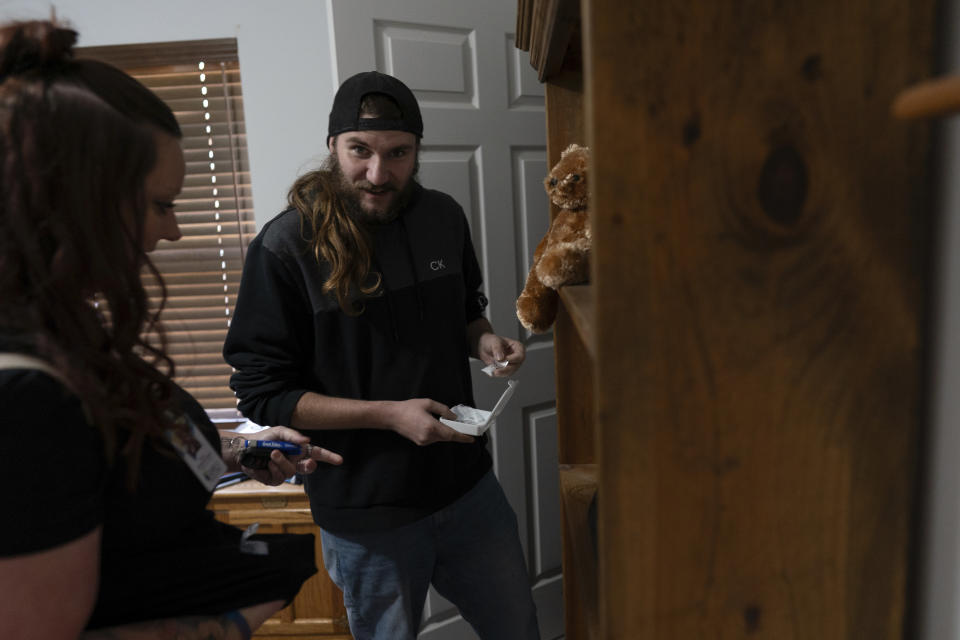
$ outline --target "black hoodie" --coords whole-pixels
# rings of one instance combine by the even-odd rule
[[[296,403],[309,390],[330,396],[366,400],[403,400],[426,397],[450,406],[473,403],[465,326],[483,314],[485,299],[479,290],[482,280],[464,212],[450,196],[418,186],[410,203],[392,223],[371,227],[376,269],[383,274],[383,293],[363,300],[363,312],[355,317],[342,312],[334,296],[321,292],[330,267],[318,263],[310,248],[309,231],[295,210],[287,209],[265,225],[248,249],[235,311],[224,347],[224,357],[236,370],[230,380],[244,415],[261,425],[288,425]],[[304,480],[316,524],[331,531],[383,530],[412,522],[445,507],[469,490],[491,466],[485,436],[471,444],[435,443],[421,448],[393,431],[373,429],[307,431],[313,442],[343,455],[343,466],[322,465]]]

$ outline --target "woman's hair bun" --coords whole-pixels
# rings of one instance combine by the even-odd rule
[[[24,21],[9,23],[0,28],[0,83],[10,77],[33,71],[46,71],[58,68],[73,58],[73,47],[77,39],[77,32],[71,29],[59,26],[49,21]]]

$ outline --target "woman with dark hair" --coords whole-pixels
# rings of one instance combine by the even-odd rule
[[[198,403],[173,382],[174,364],[168,356],[159,308],[151,310],[140,274],[154,278],[164,292],[162,278],[147,255],[160,239],[175,240],[181,236],[172,208],[185,180],[179,125],[167,105],[130,76],[104,63],[73,58],[74,31],[39,21],[0,25],[0,431],[7,459],[0,471],[6,524],[0,529],[0,638],[242,638],[290,601],[315,568],[312,536],[257,536],[217,522],[206,508],[213,485],[225,470],[240,468],[238,438],[218,433]],[[308,438],[286,427],[273,427],[256,437],[302,445],[307,453],[288,457],[274,451],[265,470],[242,469],[264,483],[276,484],[297,472],[311,473],[319,462],[340,464],[340,456],[308,444]]]

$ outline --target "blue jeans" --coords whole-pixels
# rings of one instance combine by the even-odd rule
[[[355,640],[412,640],[417,637],[429,585],[433,584],[438,592],[458,607],[460,614],[484,640],[537,640],[540,636],[528,575],[519,539],[516,517],[493,473],[489,472],[469,492],[447,507],[415,523],[387,531],[339,534],[321,530],[324,562],[332,581],[342,590],[351,630]]]

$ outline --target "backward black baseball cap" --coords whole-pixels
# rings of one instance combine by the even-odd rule
[[[350,131],[381,130],[393,130],[414,133],[418,138],[422,138],[423,124],[418,102],[409,88],[395,77],[375,71],[357,73],[342,83],[335,96],[329,119],[328,138]],[[360,108],[363,97],[372,93],[385,94],[393,99],[397,104],[401,113],[401,119],[373,118],[360,118]]]

